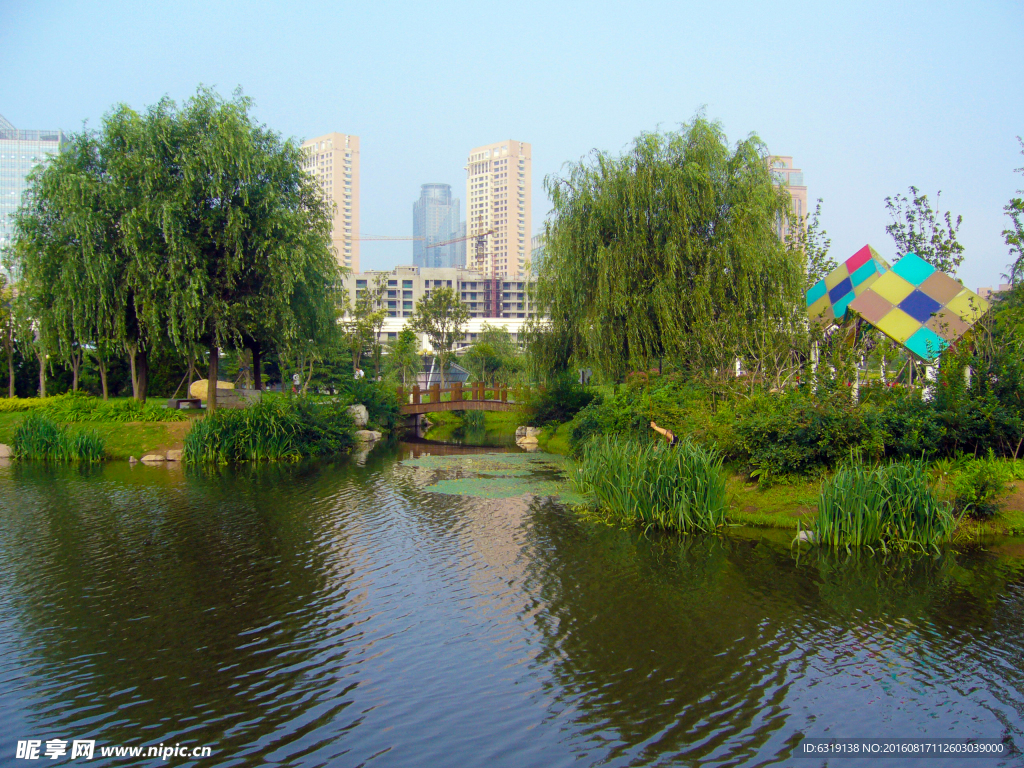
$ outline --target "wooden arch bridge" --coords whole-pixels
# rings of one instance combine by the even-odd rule
[[[459,410],[508,411],[516,410],[527,397],[529,390],[523,389],[510,389],[506,386],[486,385],[481,382],[475,382],[467,387],[461,382],[455,382],[442,389],[438,383],[424,389],[415,384],[409,391],[400,386],[397,391],[402,415],[410,416],[433,412]]]

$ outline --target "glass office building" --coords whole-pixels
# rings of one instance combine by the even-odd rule
[[[17,211],[27,184],[27,177],[32,170],[46,160],[49,156],[59,152],[66,141],[65,135],[60,131],[18,130],[0,114],[0,253],[10,244],[13,234],[13,222],[10,216]]]
[[[413,234],[415,238],[413,242],[413,265],[418,267],[437,268],[461,267],[465,265],[465,242],[432,247],[427,246],[460,238],[465,234],[460,225],[460,200],[452,197],[450,184],[423,184],[420,197],[413,205]]]

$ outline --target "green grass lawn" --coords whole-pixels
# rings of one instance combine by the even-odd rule
[[[163,452],[172,448],[181,448],[184,437],[191,425],[191,420],[182,422],[87,422],[69,425],[71,430],[85,429],[94,431],[105,441],[105,456],[115,460],[125,460],[130,456],[141,457],[144,453]],[[16,413],[0,413],[0,442],[8,445],[12,443],[15,429],[25,416],[25,411]]]

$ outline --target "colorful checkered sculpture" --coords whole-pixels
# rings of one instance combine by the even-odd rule
[[[948,346],[962,336],[983,316],[990,306],[988,302],[913,253],[908,253],[869,287],[848,304],[848,309],[925,361],[932,361]]]
[[[882,275],[890,269],[886,261],[869,245],[865,246],[808,290],[806,296],[809,317],[814,321],[829,325],[843,318],[850,303],[867,289]]]

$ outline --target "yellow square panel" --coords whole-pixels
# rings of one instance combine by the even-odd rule
[[[946,306],[955,313],[964,319],[967,323],[972,324],[978,320],[989,308],[989,302],[979,296],[968,289],[965,289],[948,302]]]
[[[914,287],[911,283],[890,270],[881,275],[871,284],[871,289],[893,305],[897,305],[913,292]]]
[[[817,319],[825,315],[825,310],[831,306],[828,296],[826,294],[808,308],[808,316],[812,319]]]
[[[891,338],[902,344],[908,339],[921,327],[921,323],[899,308],[894,308],[877,323],[876,327]]]
[[[827,275],[824,279],[826,288],[830,290],[850,276],[849,271],[845,264],[840,264],[839,266]]]

